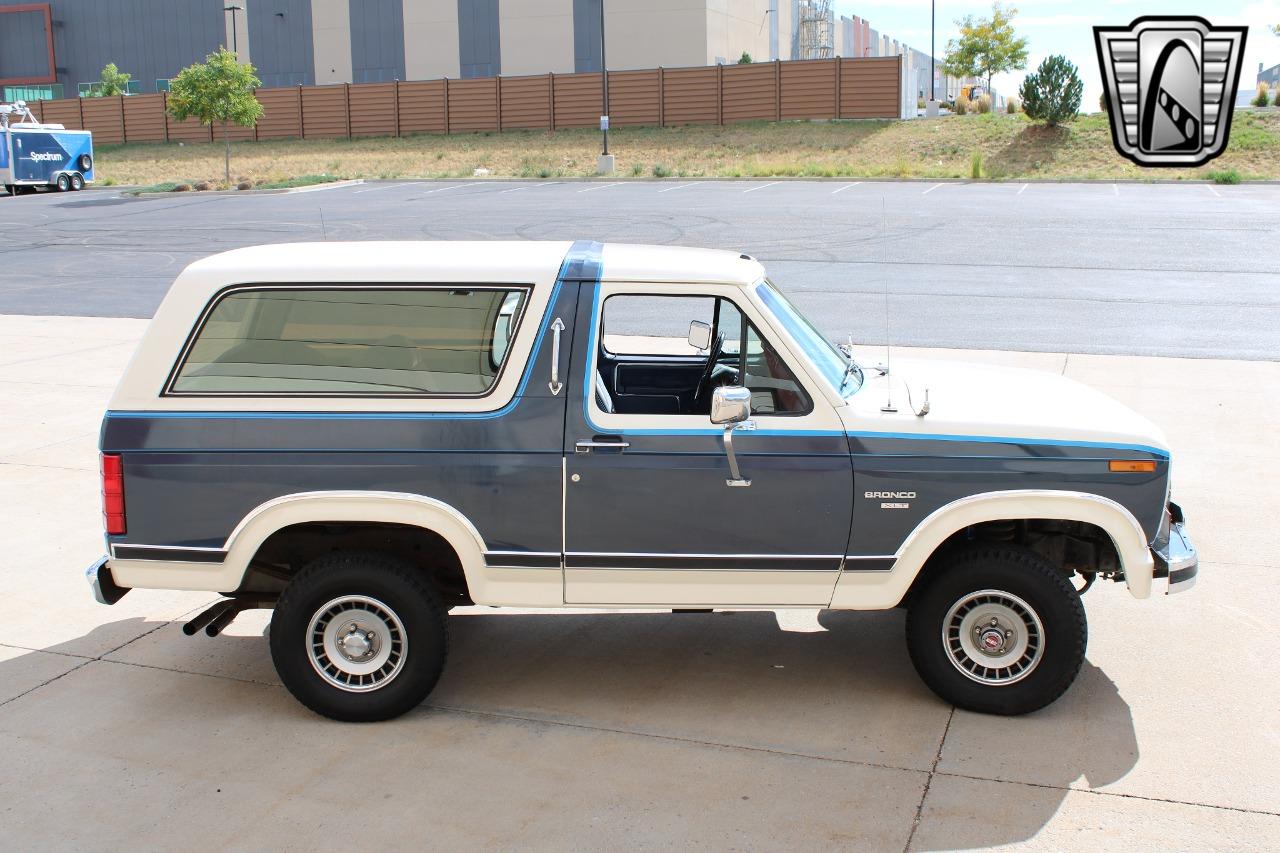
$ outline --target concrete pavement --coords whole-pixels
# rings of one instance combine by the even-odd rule
[[[244,245],[305,240],[440,239],[594,239],[725,248],[752,253],[829,337],[879,343],[886,337],[901,345],[1275,360],[1280,356],[1280,259],[1271,247],[1280,226],[1280,185],[931,183],[879,181],[624,181],[597,182],[477,181],[374,183],[298,194],[255,196],[184,194],[134,199],[103,191],[0,198],[1,313],[149,317],[178,271],[195,258]]]
[[[246,614],[218,639],[183,637],[180,620],[211,598],[202,594],[135,591],[110,609],[93,603],[80,571],[101,552],[95,443],[100,412],[145,323],[126,319],[0,316],[0,505],[6,508],[8,552],[0,578],[0,750],[9,766],[0,783],[0,844],[7,849],[313,849],[339,844],[376,848],[563,848],[646,847],[927,850],[1005,846],[1033,849],[1266,850],[1280,848],[1280,691],[1274,519],[1280,516],[1280,453],[1271,435],[1280,414],[1280,363],[1044,354],[895,350],[897,355],[1017,364],[1066,374],[1136,407],[1164,427],[1174,448],[1174,488],[1203,558],[1200,583],[1187,594],[1136,602],[1119,586],[1101,583],[1085,597],[1091,635],[1087,662],[1075,687],[1054,706],[1024,718],[1003,719],[954,711],[923,688],[906,658],[900,613],[726,612],[695,614],[460,610],[452,621],[453,649],[445,677],[426,705],[393,723],[359,726],[330,723],[306,712],[277,684],[263,636],[266,613]]]

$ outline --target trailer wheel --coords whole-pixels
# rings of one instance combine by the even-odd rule
[[[93,163],[92,157],[87,153],[79,155],[78,162],[81,171],[86,172],[91,170]]]
[[[85,181],[83,177],[80,173],[76,172],[71,175],[70,182],[72,191],[79,191],[83,189],[85,185]]]
[[[64,173],[58,175],[56,182],[56,187],[59,192],[68,192],[71,188],[71,181],[70,176]]]
[[[16,196],[17,194],[15,186],[6,184],[4,188],[7,194],[11,196]]]

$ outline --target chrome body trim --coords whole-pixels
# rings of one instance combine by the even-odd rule
[[[565,325],[560,317],[556,317],[551,327],[553,335],[553,341],[551,351],[551,377],[548,386],[553,395],[558,395],[564,386],[559,377],[559,361],[561,345],[561,333],[565,329]]]

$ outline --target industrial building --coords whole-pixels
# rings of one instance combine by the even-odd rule
[[[910,48],[876,32],[861,17],[835,19],[828,0],[47,0],[0,0],[0,86],[28,99],[89,94],[104,65],[112,62],[133,77],[131,92],[163,91],[175,73],[224,44],[255,65],[264,87],[598,71],[601,66],[601,7],[609,69],[700,66],[737,62],[745,52],[754,60],[907,55],[910,68],[918,65]]]

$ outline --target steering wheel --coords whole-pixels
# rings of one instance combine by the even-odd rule
[[[723,335],[717,335],[709,350],[707,360],[696,387],[693,403],[695,409],[708,392],[711,385],[712,375],[724,348],[725,339]]]

